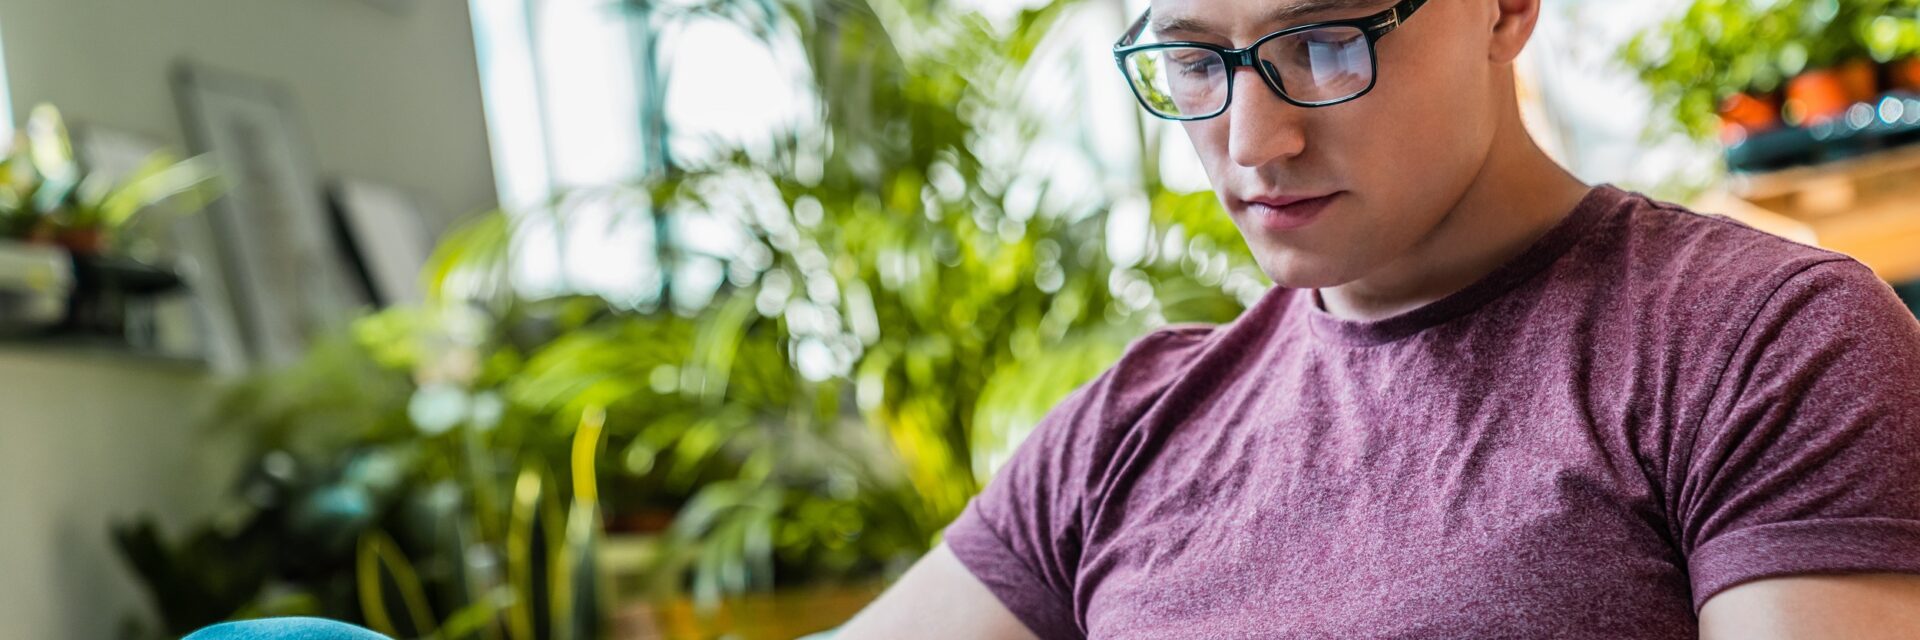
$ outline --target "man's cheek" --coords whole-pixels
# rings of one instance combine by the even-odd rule
[[[1200,158],[1210,178],[1217,180],[1221,177],[1220,172],[1228,160],[1229,142],[1227,135],[1228,129],[1220,125],[1226,123],[1228,116],[1223,115],[1208,120],[1185,122],[1182,125],[1196,153]]]

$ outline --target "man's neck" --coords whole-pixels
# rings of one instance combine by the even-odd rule
[[[1540,150],[1520,124],[1516,111],[1510,122],[1503,122],[1484,166],[1461,197],[1430,234],[1405,255],[1357,281],[1317,290],[1321,305],[1333,316],[1360,321],[1383,319],[1423,306],[1467,287],[1525,251],[1562,220],[1587,193],[1590,187],[1571,175]]]

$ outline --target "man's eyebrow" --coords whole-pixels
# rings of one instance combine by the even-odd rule
[[[1294,2],[1289,2],[1273,9],[1263,17],[1262,24],[1276,24],[1289,25],[1308,18],[1330,13],[1363,9],[1379,4],[1379,0],[1301,0]],[[1177,15],[1152,15],[1150,29],[1155,34],[1176,32],[1206,34],[1225,35],[1224,30],[1200,17]]]

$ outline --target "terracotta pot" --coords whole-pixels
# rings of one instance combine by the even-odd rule
[[[1823,69],[1805,72],[1788,81],[1783,113],[1788,123],[1796,125],[1810,125],[1832,120],[1842,116],[1855,101],[1848,86],[1849,81],[1837,69]]]
[[[107,235],[103,229],[95,227],[90,228],[62,229],[56,234],[55,243],[78,255],[95,256],[105,254],[107,247]]]
[[[1781,110],[1778,93],[1772,93],[1755,96],[1744,92],[1728,97],[1721,105],[1719,111],[1722,141],[1731,144],[1744,140],[1747,136],[1775,129],[1781,125]]]
[[[1915,57],[1893,62],[1888,65],[1889,76],[1895,88],[1920,93],[1920,57]]]
[[[76,255],[95,256],[105,254],[109,246],[107,233],[103,228],[95,227],[76,228],[62,227],[42,219],[29,228],[21,239],[29,243],[62,248]]]
[[[1870,102],[1877,98],[1880,92],[1876,65],[1868,59],[1854,59],[1836,67],[1845,95],[1851,103]]]

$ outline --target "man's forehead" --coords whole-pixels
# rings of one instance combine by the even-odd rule
[[[1313,19],[1339,15],[1356,14],[1384,4],[1383,0],[1263,0],[1250,2],[1246,0],[1156,0],[1151,6],[1149,30],[1155,33],[1191,33],[1225,35],[1250,27],[1274,27],[1289,26]],[[1251,25],[1241,23],[1249,19],[1257,21]]]

